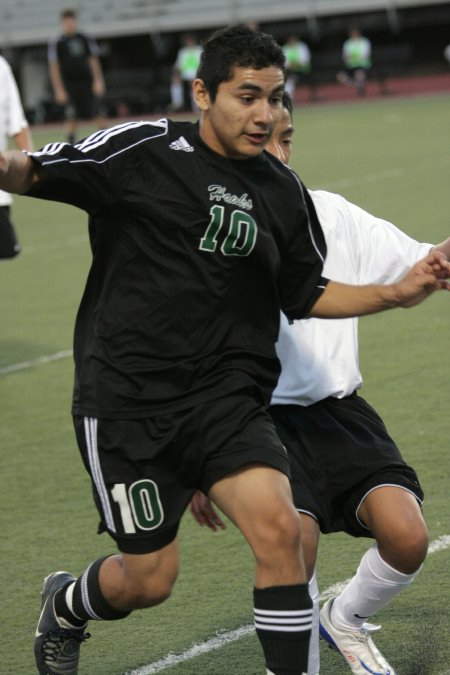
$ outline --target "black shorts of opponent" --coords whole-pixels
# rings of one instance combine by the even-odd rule
[[[330,397],[310,406],[276,405],[269,407],[278,433],[288,452],[291,468],[291,482],[296,509],[315,517],[323,533],[338,532],[342,531],[356,537],[372,537],[371,533],[357,517],[357,511],[365,496],[375,488],[386,485],[400,486],[413,494],[421,505],[423,498],[423,493],[415,471],[405,463],[397,446],[388,433],[382,420],[375,410],[356,393],[342,399]]]

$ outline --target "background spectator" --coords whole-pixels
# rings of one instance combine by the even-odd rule
[[[99,127],[103,126],[101,100],[105,93],[105,88],[98,46],[94,39],[78,31],[77,24],[77,15],[75,11],[70,9],[66,9],[61,12],[62,33],[49,43],[48,50],[49,72],[56,102],[64,107],[67,126],[68,141],[74,144],[79,120],[88,120],[97,117],[97,123]]]
[[[287,76],[286,89],[290,96],[294,99],[296,88],[300,85],[308,85],[310,89],[310,98],[313,99],[315,98],[311,72],[311,53],[307,44],[295,35],[290,35],[283,48],[286,59]]]
[[[364,95],[365,91],[368,72],[372,65],[372,48],[370,40],[362,35],[358,27],[354,27],[350,29],[348,39],[344,42],[342,50],[342,57],[345,70],[338,73],[337,80],[343,83],[354,85],[359,95]]]
[[[32,142],[27,121],[25,117],[18,89],[9,63],[0,54],[0,151],[7,150],[8,137],[12,138],[16,146],[21,150],[32,150]],[[12,258],[20,252],[20,248],[14,228],[10,218],[10,210],[12,199],[10,194],[0,190],[0,259]]]
[[[193,35],[188,35],[184,37],[183,46],[179,49],[173,71],[171,91],[172,103],[173,108],[177,110],[192,111],[195,109],[192,97],[192,83],[195,78],[200,61],[200,56],[202,52],[202,48]]]

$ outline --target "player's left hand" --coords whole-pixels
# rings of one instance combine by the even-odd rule
[[[201,491],[197,491],[192,498],[190,506],[191,513],[199,525],[205,525],[214,532],[227,527],[215,510],[210,499]]]

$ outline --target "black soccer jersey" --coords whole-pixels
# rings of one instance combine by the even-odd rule
[[[58,61],[64,82],[84,82],[92,79],[92,75],[89,63],[89,57],[94,56],[98,56],[98,47],[96,41],[89,37],[81,33],[76,33],[72,35],[60,35],[49,44],[48,55],[50,62]]]
[[[268,398],[278,378],[279,366],[274,347],[278,334],[280,306],[290,318],[305,317],[327,283],[321,276],[326,245],[312,204],[296,175],[267,153],[256,159],[230,160],[218,155],[201,141],[197,124],[162,119],[156,122],[132,122],[95,133],[73,147],[55,142],[31,156],[44,168],[44,179],[27,194],[31,196],[67,202],[88,211],[93,261],[76,321],[74,345],[76,368],[73,413],[108,418],[135,418],[180,409],[250,385],[258,385]]]

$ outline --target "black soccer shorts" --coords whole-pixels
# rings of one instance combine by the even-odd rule
[[[65,113],[66,119],[92,120],[98,113],[96,99],[92,91],[92,84],[88,81],[68,82],[65,84],[70,103],[65,107]]]
[[[160,549],[170,543],[176,536],[180,520],[196,489],[201,489],[206,495],[215,482],[248,464],[259,463],[271,466],[289,475],[289,465],[286,452],[275,431],[274,426],[262,400],[250,388],[171,414],[167,414],[145,419],[123,420],[109,420],[75,416],[74,424],[78,442],[84,463],[91,477],[95,501],[101,517],[100,531],[106,530],[116,540],[119,550],[130,553],[145,553]]]
[[[279,435],[287,449],[291,467],[291,482],[295,506],[300,511],[312,516],[318,521],[321,532],[326,533],[342,531],[356,537],[372,537],[371,533],[360,521],[357,516],[358,509],[365,496],[376,487],[391,485],[402,487],[412,493],[421,505],[423,498],[423,493],[415,471],[405,463],[396,444],[389,435],[382,420],[375,410],[361,397],[354,394],[343,399],[330,397],[310,406],[282,405],[271,406],[270,411]]]

